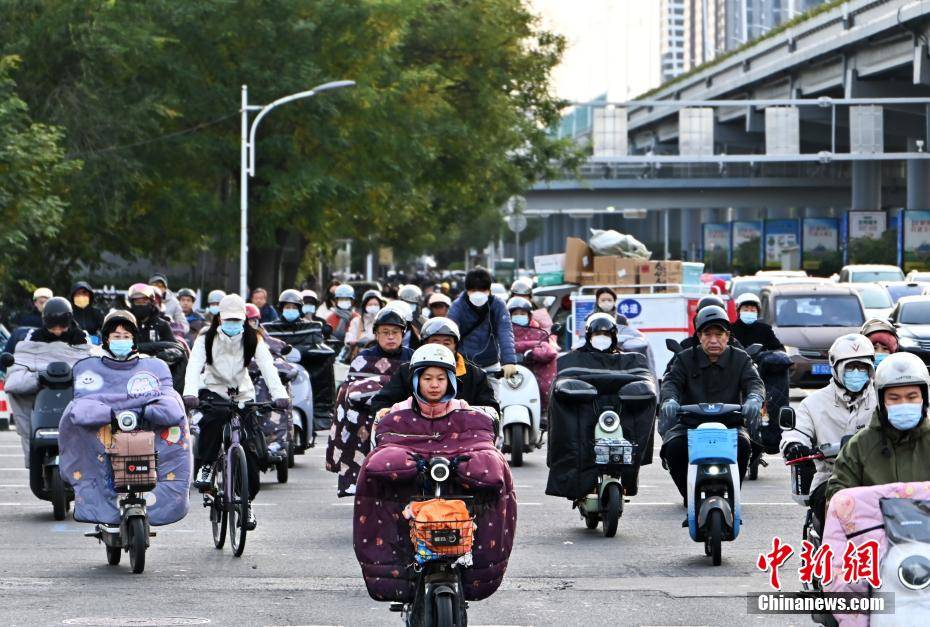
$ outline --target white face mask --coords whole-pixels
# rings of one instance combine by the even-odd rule
[[[380,309],[381,308],[377,305],[366,306],[366,312],[369,314],[376,314]]]
[[[337,303],[337,307],[343,310],[347,310],[351,309],[352,305],[352,301],[350,300],[338,300]]]
[[[431,314],[431,310],[427,307],[423,307],[420,312],[421,316],[425,318],[429,318]]]
[[[608,336],[600,335],[596,335],[591,338],[590,342],[591,346],[597,350],[602,351],[608,350],[612,344],[612,339]]]
[[[472,305],[476,307],[481,307],[488,303],[489,297],[489,293],[476,291],[468,293],[468,298]]]
[[[606,312],[613,312],[615,305],[614,301],[598,301],[598,307],[601,311]]]

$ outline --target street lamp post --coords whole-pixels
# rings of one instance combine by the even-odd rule
[[[356,82],[349,80],[324,83],[306,91],[295,93],[278,99],[267,105],[248,105],[248,87],[243,84],[241,94],[241,135],[240,158],[240,279],[239,283],[240,295],[245,299],[248,295],[247,275],[248,264],[248,178],[255,176],[255,136],[259,123],[270,111],[279,106],[296,100],[308,98],[324,91],[354,86]],[[258,111],[258,114],[249,126],[249,111]]]

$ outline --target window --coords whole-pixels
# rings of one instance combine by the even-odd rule
[[[886,290],[878,286],[870,287],[858,291],[865,308],[870,309],[876,309],[891,308],[893,305],[891,298]]]
[[[930,301],[922,302],[907,303],[902,306],[898,317],[898,321],[903,324],[920,324],[925,325],[930,324]]]
[[[777,326],[790,327],[860,327],[864,322],[861,304],[857,296],[829,295],[817,295],[813,296],[778,296],[775,302],[776,315],[775,319]]]

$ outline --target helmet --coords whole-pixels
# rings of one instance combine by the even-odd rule
[[[355,299],[355,293],[354,289],[351,285],[345,284],[339,284],[333,291],[333,296],[335,300],[342,299]]]
[[[71,304],[65,297],[52,297],[46,303],[42,313],[43,327],[48,328],[57,326],[70,327],[73,320],[73,312]]]
[[[154,287],[150,285],[142,283],[135,283],[126,291],[126,300],[130,302],[136,298],[147,298],[154,301],[156,296]]]
[[[457,323],[451,319],[446,317],[436,317],[428,320],[424,323],[420,331],[420,336],[421,342],[425,343],[427,339],[433,336],[450,336],[454,338],[457,345],[460,340],[460,332]]]
[[[285,289],[279,296],[277,302],[277,306],[279,310],[282,310],[285,304],[295,304],[298,308],[302,306],[303,302],[303,298],[298,290],[294,289]]]
[[[609,332],[616,343],[617,331],[615,320],[612,315],[601,312],[590,315],[585,321],[585,336],[588,341],[594,333],[601,332]]]
[[[696,310],[698,312],[706,307],[711,306],[716,306],[721,308],[725,310],[726,306],[723,300],[719,296],[713,295],[709,295],[701,298],[698,302]]]
[[[51,299],[54,295],[51,289],[45,287],[41,287],[36,289],[33,293],[32,297],[33,301],[41,298]]]
[[[828,360],[834,375],[835,382],[842,386],[843,378],[846,365],[852,363],[859,363],[868,367],[871,374],[874,360],[874,351],[871,341],[863,335],[856,333],[841,336],[835,340],[829,350]]]
[[[222,290],[216,289],[210,291],[207,298],[207,304],[218,303],[226,296],[226,292]]]
[[[300,292],[301,296],[303,300],[304,304],[319,304],[319,298],[317,294],[314,290],[306,289]]]
[[[751,304],[757,307],[757,308],[761,308],[761,301],[758,296],[750,292],[747,292],[740,295],[736,300],[736,307],[738,311],[743,305]]]
[[[527,278],[521,278],[516,280],[512,283],[510,291],[512,296],[530,296],[532,292],[532,281]]]
[[[930,374],[920,357],[911,353],[896,353],[885,358],[876,370],[875,381],[875,386],[879,396],[879,402],[883,403],[883,391],[888,388],[910,385],[917,385],[923,387],[924,399],[924,405],[928,403],[927,392],[930,387]]]
[[[439,344],[426,344],[419,347],[414,353],[410,360],[409,369],[411,378],[410,382],[413,393],[417,400],[424,401],[419,395],[419,378],[424,369],[431,367],[438,367],[444,369],[448,374],[449,385],[446,395],[440,400],[447,401],[455,397],[457,392],[457,382],[455,374],[456,368],[456,356],[447,348]]]
[[[865,336],[869,336],[873,333],[880,332],[886,332],[891,334],[897,339],[897,328],[887,320],[879,318],[871,318],[864,323],[860,330],[860,333]]]
[[[109,335],[116,327],[122,325],[135,335],[138,330],[137,320],[131,312],[123,310],[115,310],[106,315],[101,327],[100,334],[105,343]]]
[[[251,303],[246,303],[245,308],[246,315],[246,319],[261,319],[261,313],[257,306]]]
[[[189,288],[183,288],[178,291],[176,295],[179,299],[182,297],[188,297],[196,301],[196,292]]]
[[[506,304],[508,312],[512,312],[514,310],[524,310],[528,312],[532,312],[533,308],[530,302],[525,298],[516,296],[509,299]]]
[[[443,304],[447,306],[447,307],[451,307],[452,302],[450,298],[446,295],[440,292],[436,292],[431,294],[428,300],[428,305],[431,306],[435,304]]]
[[[375,316],[373,325],[373,329],[376,330],[383,325],[392,325],[400,327],[406,331],[407,321],[405,314],[397,307],[388,305],[380,309]]]
[[[730,323],[729,318],[724,308],[714,305],[709,305],[699,310],[695,317],[694,324],[695,331],[699,332],[711,325],[719,326],[728,332],[730,329]]]
[[[398,299],[405,301],[405,302],[419,304],[422,298],[422,290],[417,286],[412,284],[408,284],[400,287],[398,291]]]
[[[148,283],[152,285],[159,282],[164,284],[166,290],[168,287],[168,281],[165,275],[158,273],[156,273],[149,278]]]
[[[370,299],[375,298],[379,301],[382,307],[386,304],[386,302],[382,295],[380,291],[372,289],[373,290],[368,290],[364,293],[360,302],[363,305],[369,301]]]

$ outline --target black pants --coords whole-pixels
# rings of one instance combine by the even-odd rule
[[[661,453],[667,464],[672,478],[683,498],[687,493],[687,479],[689,463],[688,452],[688,441],[686,435],[681,435],[670,440],[663,445]],[[745,476],[750,458],[751,444],[747,435],[741,432],[738,437],[737,460],[741,484]]]
[[[199,464],[212,464],[218,459],[223,437],[223,427],[229,420],[229,411],[221,411],[214,412],[204,412],[199,424],[200,433],[197,439],[196,459]],[[261,487],[259,463],[252,446],[245,438],[245,430],[240,435],[240,440],[246,455],[250,499],[256,497]],[[201,401],[222,398],[214,393],[202,390],[200,394]]]
[[[827,481],[825,481],[812,490],[809,496],[809,506],[814,514],[814,527],[822,539],[825,521],[827,500],[826,499],[826,493]]]

